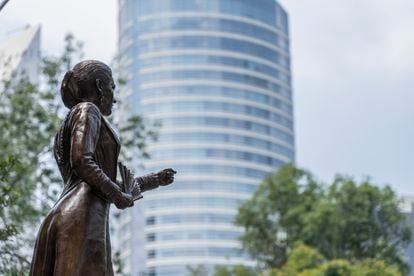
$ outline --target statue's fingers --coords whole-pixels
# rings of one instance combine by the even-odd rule
[[[175,173],[177,173],[173,170],[169,170],[168,172],[167,170],[167,175],[170,176],[174,176]]]
[[[163,170],[167,173],[175,174],[177,172],[171,168],[168,168]]]

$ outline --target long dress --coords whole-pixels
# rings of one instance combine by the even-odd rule
[[[108,219],[110,205],[116,182],[117,163],[120,147],[118,138],[101,114],[98,108],[93,103],[83,102],[73,107],[66,118],[56,136],[54,150],[56,160],[64,181],[64,190],[58,201],[48,214],[41,226],[37,238],[30,275],[35,276],[76,276],[113,275]]]

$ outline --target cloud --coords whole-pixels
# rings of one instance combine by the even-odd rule
[[[414,37],[411,32],[414,25],[414,2],[407,0],[390,1],[382,0],[359,1],[355,0],[341,1],[324,0],[304,1],[280,1],[290,15],[293,73],[296,118],[297,158],[299,165],[307,167],[325,179],[329,179],[337,172],[358,175],[371,175],[380,183],[390,183],[401,193],[414,193],[414,188],[410,183],[410,173],[414,158],[413,142],[414,136],[413,128],[407,127],[414,116],[413,102],[414,96],[410,91],[414,84],[412,76],[414,69]]]
[[[44,51],[50,54],[55,54],[60,53],[63,46],[63,41],[64,35],[68,32],[72,32],[77,38],[85,43],[85,58],[99,59],[105,62],[109,62],[115,53],[117,40],[116,36],[117,20],[117,1],[109,1],[89,0],[87,1],[75,0],[70,1],[66,0],[55,1],[51,0],[35,1],[29,0],[13,0],[8,3],[1,13],[0,24],[2,27],[0,35],[4,37],[9,31],[30,24],[42,23],[42,44]]]

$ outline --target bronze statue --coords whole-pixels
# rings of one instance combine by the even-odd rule
[[[134,200],[141,198],[141,193],[173,182],[175,171],[171,169],[165,169],[160,172],[141,177],[134,178],[131,172],[123,165],[119,164],[122,181],[116,182],[117,170],[117,161],[120,148],[119,139],[103,116],[109,116],[114,102],[113,93],[115,86],[110,68],[100,61],[87,60],[79,63],[71,70],[66,73],[62,82],[61,93],[63,103],[70,109],[55,138],[54,149],[55,158],[64,181],[64,188],[62,194],[57,202],[46,217],[40,228],[35,246],[30,275],[35,276],[74,276],[113,275],[108,224],[108,219],[110,204],[114,203],[118,209],[123,209],[133,206]]]

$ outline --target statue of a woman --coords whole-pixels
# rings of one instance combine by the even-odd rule
[[[120,148],[120,143],[117,136],[103,116],[110,116],[113,103],[113,91],[115,87],[111,70],[108,66],[98,61],[88,60],[79,63],[71,70],[66,73],[62,82],[61,95],[64,103],[70,110],[55,138],[54,151],[55,158],[64,181],[63,193],[42,224],[39,231],[34,252],[30,275],[35,276],[74,276],[113,275],[108,223],[108,219],[110,204],[114,203],[118,209],[124,209],[133,205],[134,195],[125,191],[121,186],[128,185],[140,193],[157,187],[161,185],[167,185],[173,182],[175,170],[166,169],[161,172],[133,179],[129,178],[124,179],[127,183],[117,183],[116,179],[117,171],[117,161]]]

